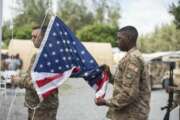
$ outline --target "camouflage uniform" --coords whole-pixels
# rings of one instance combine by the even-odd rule
[[[110,81],[115,84],[114,85],[113,97],[111,99],[107,100],[107,105],[109,108],[107,115],[108,118],[112,120],[147,120],[148,118],[148,114],[150,109],[149,105],[150,97],[150,84],[149,79],[145,65],[145,64],[141,55],[141,54],[137,48],[131,48],[133,49],[129,50],[125,57],[119,62],[117,70],[113,78],[114,79]]]
[[[27,72],[23,77],[21,74],[21,80],[16,82],[15,85],[19,86],[20,88],[24,88],[26,89],[25,98],[25,106],[28,107],[28,120],[32,120],[32,117],[34,112],[33,108],[37,106],[39,107],[35,110],[35,113],[34,118],[33,120],[56,120],[56,115],[58,107],[58,91],[57,91],[42,102],[40,104],[39,98],[33,86],[31,79],[30,72],[35,59],[35,56],[37,55],[34,55],[31,60],[31,63],[29,68]]]

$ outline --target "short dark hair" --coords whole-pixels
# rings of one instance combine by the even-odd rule
[[[41,29],[41,31],[44,35],[47,29],[47,26],[41,26],[43,27],[39,26],[35,26],[31,28],[33,29],[31,30]]]
[[[126,26],[122,28],[117,32],[126,32],[128,36],[128,39],[132,41],[132,42],[136,42],[138,37],[138,32],[136,28],[132,26]]]

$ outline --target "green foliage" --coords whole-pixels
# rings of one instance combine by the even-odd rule
[[[94,21],[94,17],[92,12],[88,11],[88,9],[86,5],[85,5],[83,0],[78,0],[74,1],[70,0],[60,0],[58,3],[58,11],[57,15],[60,16],[60,17],[72,30],[73,31],[75,32],[80,29],[84,26],[90,24],[92,24]]]
[[[119,5],[120,5],[117,1],[103,0],[93,0],[93,1],[95,8],[96,13],[95,14],[95,19],[96,23],[109,23],[114,25],[118,25],[118,21],[121,16],[120,15],[120,9]]]
[[[177,28],[180,28],[180,2],[179,0],[178,5],[172,4],[170,11],[171,14],[173,14],[175,19],[174,22],[177,26]]]
[[[21,26],[17,28],[17,26],[14,30],[14,37],[17,39],[31,39],[32,26],[28,24]]]
[[[118,21],[120,17],[119,6],[119,4],[113,3],[109,1],[111,0],[95,0],[91,1],[93,10],[89,9],[89,5],[86,3],[90,3],[90,1],[84,0],[59,0],[57,4],[58,7],[57,14],[76,34],[79,30],[78,34],[82,39],[86,41],[86,40],[90,41],[90,39],[94,41],[101,42],[108,42],[112,43],[113,47],[115,45],[114,40],[115,42],[115,33],[117,29],[117,27],[112,27],[118,25]],[[17,3],[16,8],[13,8],[17,15],[14,19],[14,27],[13,31],[14,35],[13,37],[17,39],[30,39],[31,37],[31,30],[33,26],[40,26],[42,23],[46,12],[49,7],[49,0],[18,0]],[[10,23],[7,22],[3,27],[3,39],[5,44],[3,45],[7,46],[12,36],[10,27]],[[51,15],[48,14],[45,24],[46,25],[48,24]],[[83,35],[87,30],[92,33],[90,38],[88,34],[84,35]]]
[[[94,25],[90,25],[86,26],[77,32],[77,36],[81,39],[79,40],[90,42],[108,42],[112,44],[112,46],[116,46],[116,33],[118,29],[118,27],[116,26],[114,26],[106,24],[92,24]]]
[[[156,30],[152,33],[145,36],[141,36],[139,40],[139,43],[138,43],[141,49],[141,51],[150,53],[149,52],[166,51],[171,51],[180,50],[180,40],[179,42],[180,35],[180,31],[175,28],[177,27],[173,24],[169,25],[165,25],[160,28],[156,28]]]
[[[45,14],[48,8],[48,0],[18,0],[17,3],[18,6],[15,8],[13,9],[19,13],[19,15],[15,17],[15,27],[18,27],[26,24],[35,25],[41,25],[45,16]],[[45,25],[47,25],[50,19],[50,16],[47,16],[47,21],[46,19]]]

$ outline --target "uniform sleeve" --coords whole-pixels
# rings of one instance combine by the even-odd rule
[[[114,75],[110,73],[109,76],[109,83],[114,84]]]
[[[32,59],[31,60],[30,65],[28,69],[27,73],[23,74],[25,75],[21,74],[20,77],[21,78],[18,82],[17,80],[17,83],[14,83],[21,88],[31,89],[35,89],[34,88],[31,78],[31,69],[35,60],[36,56],[37,55],[33,55]]]
[[[23,88],[30,89],[34,89],[33,85],[30,74],[28,73],[24,74],[26,75],[20,75],[20,77],[21,79],[15,83],[18,87]]]
[[[135,57],[128,60],[123,75],[122,81],[123,81],[121,85],[119,85],[119,89],[117,95],[108,100],[107,101],[107,106],[112,107],[116,109],[120,109],[130,104],[136,100],[138,96],[139,92],[139,84],[141,69],[141,64],[137,57],[136,59]]]

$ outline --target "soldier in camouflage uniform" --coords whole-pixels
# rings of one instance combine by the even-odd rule
[[[174,79],[173,83],[174,81],[174,86],[172,86],[166,85],[165,88],[168,93],[170,92],[174,92],[174,98],[173,101],[174,99],[173,104],[172,110],[173,109],[179,105],[180,105],[180,86],[177,82],[176,84],[175,78],[175,74],[173,77]],[[168,85],[169,83],[169,73],[167,73],[167,74],[164,78],[166,81]]]
[[[148,114],[150,109],[149,105],[150,97],[150,82],[148,78],[147,72],[144,61],[140,52],[136,47],[136,42],[138,34],[137,29],[131,26],[126,26],[118,31],[117,35],[118,39],[118,45],[120,49],[127,52],[126,56],[119,62],[115,75],[112,78],[110,82],[114,84],[113,85],[114,89],[112,98],[106,100],[103,98],[99,98],[95,100],[95,103],[100,106],[103,105],[109,107],[108,114],[107,112],[107,117],[112,120],[147,120],[148,118]],[[105,65],[106,70],[110,72],[108,68],[109,67]]]
[[[12,77],[12,83],[15,85],[21,87],[19,88],[24,88],[26,89],[25,98],[25,105],[28,109],[28,120],[56,120],[56,116],[58,107],[58,91],[55,91],[55,93],[51,95],[46,99],[40,103],[39,97],[38,96],[36,92],[32,82],[31,79],[31,74],[30,74],[32,66],[34,62],[35,58],[36,55],[34,55],[31,60],[31,63],[27,72],[25,75],[15,76]],[[39,48],[40,45],[44,35],[46,29],[44,26],[41,30],[39,27],[34,27],[32,33],[32,40],[36,48]]]

